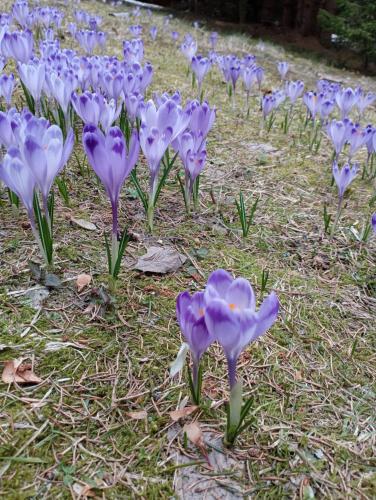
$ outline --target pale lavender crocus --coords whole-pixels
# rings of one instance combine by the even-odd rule
[[[255,73],[256,79],[258,83],[259,90],[261,90],[261,86],[264,79],[265,75],[264,69],[260,66],[259,66],[254,69]]]
[[[376,94],[370,92],[366,93],[362,91],[360,91],[356,103],[356,107],[358,108],[360,117],[362,117],[366,108],[372,105],[373,103],[376,99]]]
[[[196,77],[198,85],[198,98],[200,99],[202,88],[203,81],[211,66],[210,60],[207,58],[200,55],[192,56],[191,64],[191,68]]]
[[[149,31],[151,39],[154,41],[155,41],[157,36],[158,30],[157,26],[153,25],[150,29]]]
[[[338,191],[338,201],[336,217],[332,227],[331,233],[331,237],[333,237],[336,228],[341,214],[344,195],[345,191],[352,182],[356,176],[358,172],[359,168],[357,164],[349,165],[351,164],[346,164],[340,169],[336,161],[333,164],[332,171],[333,177],[337,185]]]
[[[326,129],[327,133],[333,144],[335,152],[335,157],[337,160],[347,140],[348,132],[346,124],[341,120],[333,120],[327,125]]]
[[[281,80],[285,80],[288,72],[289,70],[289,65],[286,61],[282,61],[277,63],[277,68],[281,78]]]
[[[148,223],[151,231],[153,228],[153,224],[154,212],[158,182],[158,177],[161,161],[168,147],[171,143],[180,133],[186,129],[190,118],[190,111],[185,111],[172,99],[167,99],[157,108],[152,100],[139,107],[141,122],[140,132],[139,130],[141,148],[147,160],[150,173],[150,182],[148,212]]]
[[[175,45],[178,40],[180,35],[179,34],[177,31],[172,31],[171,33],[171,37],[174,43],[175,43]]]
[[[335,95],[336,103],[341,113],[341,119],[347,118],[351,110],[357,102],[358,98],[357,94],[353,89],[349,87],[349,88],[338,90]]]
[[[139,142],[137,131],[132,132],[128,148],[127,148],[124,136],[119,127],[111,127],[105,136],[98,128],[93,125],[85,125],[83,133],[83,145],[90,164],[101,181],[110,200],[112,211],[112,228],[111,273],[113,276],[119,253],[118,205],[120,193],[122,186],[134,167],[137,161],[139,153]]]
[[[211,32],[209,36],[209,41],[211,48],[212,51],[216,51],[215,50],[218,40],[218,33],[216,32]]]
[[[285,92],[287,96],[290,100],[291,104],[295,104],[296,100],[301,96],[304,90],[304,82],[299,80],[297,81],[292,81],[286,82],[285,87]]]
[[[319,102],[318,97],[316,92],[315,92],[309,91],[311,92],[306,92],[303,96],[303,101],[307,108],[310,116],[311,116],[312,120],[315,120],[316,114],[318,113],[319,109]]]
[[[347,140],[350,146],[348,156],[350,161],[354,155],[362,146],[366,144],[369,136],[369,132],[361,128],[359,124],[357,124],[349,131],[348,135]]]
[[[21,63],[25,63],[29,61],[32,56],[33,50],[33,35],[30,30],[20,31],[15,31],[11,33],[5,32],[3,37],[1,41],[1,50],[3,55],[8,58],[12,58]]]
[[[15,78],[13,74],[8,75],[4,73],[0,77],[0,96],[4,97],[5,102],[8,109],[11,105],[12,97],[15,86]]]
[[[48,216],[47,202],[50,191],[55,178],[65,166],[69,158],[73,148],[74,142],[74,134],[72,128],[68,133],[64,143],[62,130],[56,125],[52,125],[46,128],[41,129],[42,133],[37,133],[40,129],[39,123],[35,123],[35,119],[31,119],[28,123],[25,130],[25,139],[19,145],[22,158],[31,170],[42,195],[43,204],[47,220]]]
[[[37,60],[35,60],[28,63],[19,63],[18,68],[20,78],[24,85],[32,96],[36,104],[38,108],[40,100],[44,83],[45,83],[46,67],[45,63]]]
[[[192,57],[196,54],[197,50],[197,41],[192,38],[189,40],[186,39],[182,44],[181,47],[181,51],[188,61],[190,63],[192,59]]]
[[[75,92],[72,93],[71,97],[71,101],[74,109],[77,114],[82,120],[85,124],[89,124],[98,125],[101,113],[102,105],[102,101],[103,97],[99,94],[86,91],[80,95]]]
[[[202,356],[215,339],[208,331],[206,326],[204,314],[205,310],[204,297],[204,292],[197,292],[192,295],[187,291],[179,294],[176,301],[176,315],[181,331],[186,342],[188,343],[192,358],[192,375],[194,391],[193,397],[195,405],[199,403],[200,395],[198,392],[198,377],[200,360]]]

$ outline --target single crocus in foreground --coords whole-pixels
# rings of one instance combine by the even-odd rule
[[[129,148],[127,148],[122,131],[117,127],[110,128],[106,136],[95,125],[85,125],[83,135],[83,145],[91,165],[103,184],[111,203],[112,211],[112,244],[111,251],[107,244],[107,254],[110,273],[115,279],[119,273],[121,260],[123,254],[128,240],[125,231],[119,242],[118,217],[118,207],[120,192],[125,180],[135,166],[139,153],[139,139],[136,131],[133,131],[129,143]]]
[[[345,191],[357,175],[359,169],[357,163],[351,166],[348,164],[344,165],[342,169],[339,169],[338,164],[334,161],[332,170],[333,176],[338,188],[338,202],[336,218],[332,227],[331,234],[332,237],[334,233],[339,220],[342,209],[342,205]]]
[[[219,269],[210,274],[204,294],[205,312],[205,321],[209,334],[215,338],[222,346],[228,363],[228,374],[231,393],[228,416],[226,439],[227,443],[232,445],[240,431],[244,420],[250,408],[249,400],[242,406],[242,388],[241,381],[237,381],[236,374],[236,367],[238,358],[247,345],[266,333],[275,321],[279,310],[279,300],[274,292],[264,299],[258,311],[256,311],[256,301],[254,292],[249,282],[243,278],[233,278],[226,270]]]

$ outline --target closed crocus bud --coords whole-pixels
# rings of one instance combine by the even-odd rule
[[[180,35],[179,34],[177,31],[172,31],[171,33],[171,37],[175,44],[178,40]]]
[[[61,130],[57,125],[52,125],[45,130],[44,134],[37,136],[29,129],[29,135],[26,135],[24,143],[21,146],[21,154],[26,163],[32,171],[42,194],[43,199],[45,204],[55,178],[63,168],[67,162],[72,151],[74,142],[74,136],[72,128],[68,133],[67,137],[64,144],[63,135]]]
[[[124,77],[123,73],[117,72],[107,72],[102,75],[101,82],[101,86],[108,98],[113,99],[116,103],[123,90],[124,81]]]
[[[4,56],[6,57],[15,59],[17,62],[24,63],[28,62],[32,56],[33,48],[33,36],[31,30],[26,30],[21,32],[15,31],[11,33],[5,33],[2,39],[1,44],[1,49]]]
[[[48,80],[51,94],[56,100],[59,104],[65,114],[67,113],[68,107],[71,101],[71,97],[72,93],[78,86],[78,80],[74,73],[70,71],[64,71],[59,75],[53,71],[49,76],[47,72],[46,76]]]
[[[352,128],[347,138],[347,140],[350,145],[349,154],[349,158],[351,159],[356,152],[367,142],[368,136],[367,131],[362,129],[359,125],[358,123],[357,125]]]
[[[285,89],[286,94],[287,96],[290,100],[293,105],[302,94],[304,89],[304,82],[303,82],[299,80],[298,81],[294,81],[286,82]]]
[[[338,194],[341,201],[347,188],[355,178],[358,172],[359,168],[357,164],[351,166],[348,164],[344,165],[342,169],[339,168],[338,164],[334,161],[332,170],[333,176],[338,188]]]
[[[329,137],[332,141],[337,158],[342,150],[347,139],[347,131],[345,123],[342,121],[332,120],[327,126],[326,130]]]
[[[318,98],[316,92],[306,92],[303,97],[303,101],[306,106],[307,107],[312,118],[314,120],[318,111],[319,103]]]
[[[285,80],[288,72],[289,70],[289,65],[287,62],[283,61],[284,62],[278,62],[277,64],[277,68],[282,80]]]
[[[15,78],[13,74],[8,75],[4,74],[0,76],[0,95],[2,95],[8,107],[11,105],[12,95],[14,90],[15,84]]]
[[[32,96],[36,102],[40,100],[40,99],[44,83],[45,83],[45,63],[36,60],[28,63],[19,63],[18,68],[21,80]]]
[[[335,95],[335,99],[338,107],[341,113],[341,119],[347,118],[351,110],[356,103],[358,99],[358,97],[352,88],[348,87],[350,88],[339,90]]]
[[[141,93],[136,92],[131,94],[127,94],[124,101],[126,106],[127,111],[127,115],[131,122],[133,123],[135,120],[138,113],[138,110],[141,103],[143,103],[143,97]]]
[[[27,19],[29,15],[29,11],[28,2],[25,0],[17,0],[13,5],[12,9],[12,13],[13,17],[17,20],[18,24],[23,27],[26,27],[27,23]]]
[[[149,34],[150,32],[150,36],[153,41],[155,41],[157,36],[158,30],[156,26],[152,26],[150,29]]]
[[[75,92],[71,95],[71,100],[73,107],[77,114],[82,120],[85,124],[89,124],[98,125],[102,107],[103,97],[100,95],[86,91],[83,94],[79,95]]]
[[[371,220],[371,224],[373,229],[376,235],[376,212],[372,215]]]
[[[176,301],[176,315],[180,328],[185,340],[188,344],[192,356],[193,366],[193,381],[195,388],[197,388],[199,363],[202,356],[211,344],[214,342],[215,338],[208,330],[206,326],[204,314],[205,313],[204,292],[197,292],[192,295],[187,291],[179,294]]]
[[[3,161],[0,165],[0,180],[2,180],[8,188],[16,194],[25,206],[32,224],[34,220],[33,211],[33,199],[36,182],[34,175],[32,171],[22,157],[19,150],[15,147],[10,147]]]
[[[261,85],[264,79],[265,74],[263,68],[259,66],[255,69],[255,73],[256,79],[258,83],[259,89],[261,89]]]
[[[187,40],[182,43],[181,47],[181,51],[188,61],[191,62],[193,56],[196,54],[197,50],[197,41],[192,38],[191,40]]]
[[[241,73],[241,74],[245,89],[246,89],[247,93],[249,93],[253,84],[256,80],[256,76],[255,73],[254,68],[248,67],[247,66],[242,68]]]
[[[205,77],[211,66],[209,59],[199,55],[192,57],[191,64],[192,71],[193,71],[197,79],[199,87],[200,88]]]
[[[12,146],[16,146],[17,142],[17,138],[14,133],[14,131],[17,127],[16,122],[17,124],[17,119],[14,115],[18,115],[17,109],[13,108],[6,113],[4,112],[0,112],[0,145],[5,146],[8,150]]]
[[[211,49],[214,51],[218,41],[218,33],[216,32],[211,32],[209,36],[209,42],[211,46]]]
[[[107,100],[103,98],[101,107],[101,111],[99,120],[105,133],[109,131],[113,124],[119,116],[121,111],[121,105],[117,106],[114,99]]]

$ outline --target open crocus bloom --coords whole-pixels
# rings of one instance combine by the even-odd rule
[[[205,313],[205,321],[209,334],[215,338],[223,347],[228,363],[230,387],[234,387],[236,380],[236,362],[243,349],[250,343],[265,333],[276,320],[279,308],[279,300],[273,291],[262,303],[258,311],[256,311],[256,303],[254,291],[248,281],[243,278],[234,278],[224,270],[220,269],[213,272],[210,276],[204,293]]]

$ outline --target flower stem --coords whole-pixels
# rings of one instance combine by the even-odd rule
[[[339,199],[337,209],[336,217],[331,229],[330,238],[333,238],[334,233],[336,229],[338,223],[342,210],[342,205],[343,197],[342,195]]]

